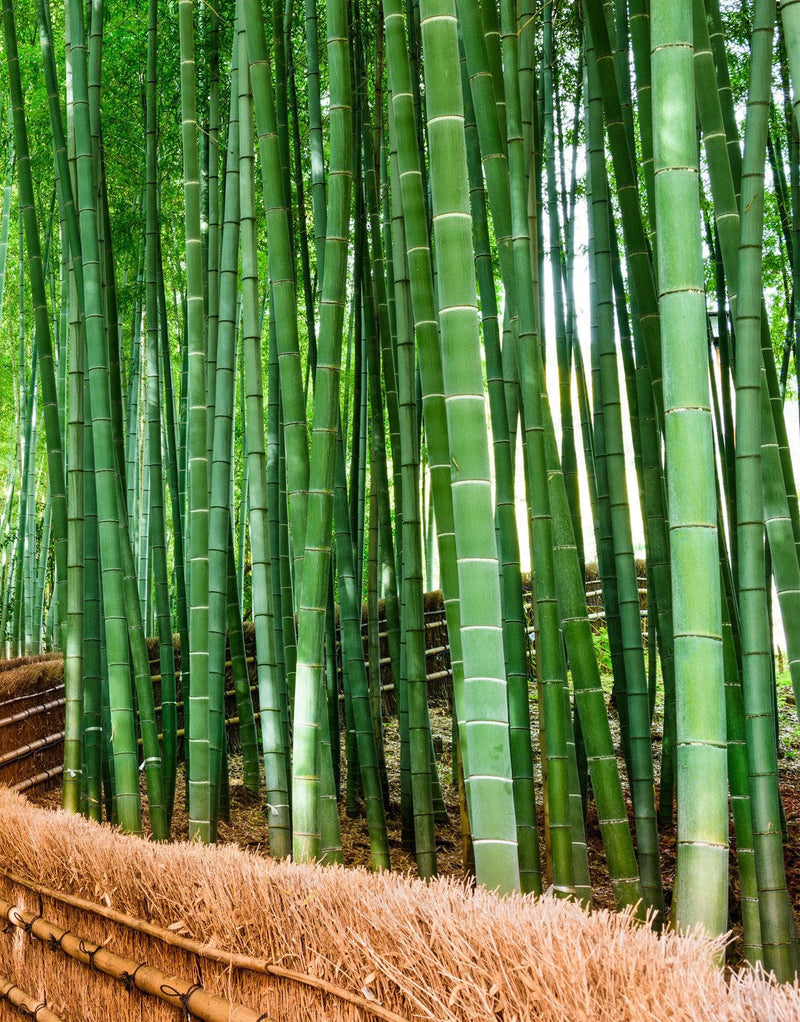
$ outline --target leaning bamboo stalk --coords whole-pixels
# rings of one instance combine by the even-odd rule
[[[661,372],[661,356],[658,332],[658,305],[653,274],[634,174],[635,160],[631,154],[620,105],[620,95],[607,24],[604,17],[602,1],[592,0],[585,7],[586,24],[593,41],[608,134],[608,145],[614,168],[632,293],[635,297],[635,306],[650,369],[657,424],[661,430],[663,423],[663,402]]]
[[[39,1022],[62,1022],[61,1017],[52,1012],[43,1002],[39,1001],[32,995],[23,990],[10,979],[4,975],[0,974],[0,998],[7,1000],[19,1010],[20,1014],[31,1016]]]
[[[752,823],[764,966],[785,981],[795,972],[797,945],[784,869],[773,706],[769,617],[765,584],[764,519],[761,458],[761,296],[763,255],[764,181],[775,14],[775,0],[761,0],[755,6],[751,49],[752,59],[742,179],[742,211],[740,219],[739,289],[736,324],[737,354],[735,368],[736,390],[736,475],[739,547],[738,588],[742,649],[742,689],[749,770]]]
[[[43,408],[47,443],[47,459],[53,506],[57,571],[58,603],[62,615],[66,607],[67,549],[67,517],[63,454],[50,327],[46,300],[39,232],[37,222],[31,166],[13,6],[4,0],[2,7],[2,21],[15,139],[20,211],[27,251],[27,267],[33,296],[35,341],[42,381]]]
[[[97,498],[98,527],[108,663],[109,697],[113,722],[112,739],[120,825],[133,833],[141,830],[138,767],[135,748],[136,732],[130,670],[130,653],[134,657],[142,728],[148,739],[146,770],[154,833],[167,832],[162,796],[160,752],[153,740],[155,731],[151,700],[141,667],[144,645],[137,593],[130,593],[133,558],[126,523],[119,510],[123,505],[119,467],[124,459],[115,457],[115,438],[112,426],[111,381],[100,266],[101,254],[98,239],[98,218],[89,117],[86,42],[82,11],[72,6],[69,20],[75,102],[74,134],[86,305],[85,324],[92,442]]]
[[[0,915],[42,943],[52,951],[60,951],[80,964],[87,965],[123,983],[127,989],[136,989],[185,1010],[187,1014],[212,1022],[270,1022],[266,1014],[257,1015],[255,1011],[242,1005],[233,1004],[222,997],[207,992],[202,986],[169,974],[158,968],[117,954],[100,945],[80,937],[32,912],[22,910],[4,899],[0,899]]]
[[[283,427],[289,490],[291,554],[294,559],[295,592],[299,594],[301,587],[306,525],[309,464],[309,449],[297,322],[297,304],[290,217],[283,189],[275,98],[271,75],[263,15],[256,4],[249,2],[244,5],[255,118],[257,130],[264,197],[267,236],[271,255],[268,268],[271,294],[271,311],[274,315],[274,334],[280,378],[280,401],[284,419]],[[318,193],[312,188],[312,197]]]
[[[602,404],[605,472],[609,499],[614,570],[617,578],[629,736],[630,774],[643,893],[647,907],[664,912],[654,791],[654,773],[650,723],[650,705],[645,669],[640,610],[627,487],[618,368],[613,336],[613,294],[607,182],[599,87],[594,65],[588,68],[587,159],[591,181],[590,213],[593,237],[592,253],[597,282],[593,313],[592,358],[598,369],[594,383]]]
[[[277,965],[265,959],[227,951],[179,934],[150,922],[102,905],[39,884],[11,872],[0,869],[0,874],[12,883],[34,892],[43,897],[111,921],[139,933],[144,934],[170,946],[229,967],[268,975],[309,986],[356,1006],[369,1015],[390,1022],[407,1022],[402,1016],[363,997],[321,978]]]

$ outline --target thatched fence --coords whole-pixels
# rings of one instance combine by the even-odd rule
[[[236,1022],[319,1020],[493,1022],[630,1020],[795,1022],[800,1015],[800,988],[777,988],[753,973],[727,978],[712,962],[721,944],[669,934],[662,936],[628,918],[603,911],[588,914],[575,904],[518,896],[502,900],[447,879],[428,884],[403,876],[278,863],[227,846],[157,845],[78,818],[35,808],[11,792],[0,790],[0,913],[6,925],[0,934],[0,973],[12,986],[0,1006],[0,1019],[19,1017],[12,994],[39,1018],[96,1022],[198,1018]]]

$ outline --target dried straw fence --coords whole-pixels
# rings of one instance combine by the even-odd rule
[[[21,1012],[39,1018],[97,1022],[194,1018],[237,1022],[317,1020],[492,1022],[630,1020],[795,1022],[800,1015],[800,988],[778,988],[752,973],[726,980],[711,962],[717,946],[698,938],[660,937],[629,919],[601,911],[589,915],[573,904],[519,897],[502,900],[445,879],[426,885],[409,877],[276,863],[231,847],[204,848],[187,844],[155,845],[76,818],[35,808],[11,792],[0,790],[0,912],[7,924],[0,934],[0,998],[0,1019],[17,1019]]]

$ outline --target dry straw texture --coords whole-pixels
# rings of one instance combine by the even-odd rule
[[[46,654],[39,657],[22,658],[9,662],[0,661],[0,784],[11,786],[59,765],[63,758],[63,664],[60,655]]]
[[[227,952],[259,958],[349,990],[408,1019],[522,1022],[529,1020],[708,1020],[795,1022],[800,1016],[800,988],[776,988],[752,974],[726,981],[711,963],[715,946],[696,938],[660,937],[631,921],[602,911],[588,915],[575,905],[525,898],[498,899],[444,879],[429,885],[405,877],[274,863],[232,847],[205,848],[187,845],[155,845],[76,818],[36,809],[14,794],[0,790],[0,867],[24,880],[92,901]],[[280,1021],[366,1019],[364,1010],[306,985],[217,962],[3,879],[1,896],[121,955],[155,966]],[[177,1019],[179,1012],[67,959],[16,929],[0,936],[0,958],[7,976],[67,1020]],[[16,1009],[0,1001],[0,1019],[17,1017]]]

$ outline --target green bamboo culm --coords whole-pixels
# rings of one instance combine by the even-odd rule
[[[234,382],[236,343],[239,225],[239,190],[238,69],[235,58],[231,68],[231,95],[227,142],[224,213],[219,264],[217,343],[214,374],[214,407],[212,457],[210,468],[208,575],[208,667],[210,750],[212,758],[211,782],[214,802],[218,806],[225,738],[224,705],[228,588],[229,547],[232,535],[231,510],[231,469],[233,441]],[[211,827],[216,828],[215,809]]]
[[[168,338],[160,335],[158,284],[157,154],[156,149],[157,30],[158,21],[156,0],[150,0],[148,7],[148,29],[146,139],[147,178],[146,189],[146,298],[147,320],[146,349],[147,383],[146,395],[151,504],[149,517],[161,681],[164,782],[167,816],[171,818],[177,765],[177,701],[167,565],[167,549],[161,439],[161,382],[159,370],[159,345],[168,344]]]
[[[728,867],[728,824],[726,734],[714,449],[707,372],[706,321],[700,227],[698,158],[695,119],[691,0],[655,0],[651,5],[655,190],[658,231],[658,283],[664,381],[665,437],[667,463],[676,672],[678,817],[676,876],[672,920],[681,932],[701,925],[713,937],[727,931]]]
[[[67,509],[65,476],[50,323],[46,300],[44,274],[36,210],[19,60],[14,13],[11,0],[4,0],[2,7],[3,36],[9,82],[21,219],[27,250],[27,265],[32,294],[35,338],[41,379],[49,477],[53,510],[59,614],[65,617],[67,609]]]
[[[381,782],[378,766],[378,750],[369,699],[368,682],[365,668],[360,615],[361,605],[358,599],[353,562],[353,545],[349,527],[349,510],[347,502],[346,479],[342,439],[340,430],[337,437],[334,509],[336,555],[340,604],[340,625],[343,662],[346,666],[347,680],[350,689],[358,750],[358,765],[363,790],[370,837],[371,859],[373,870],[390,869],[389,848]],[[334,698],[338,701],[338,686]]]
[[[391,121],[397,152],[397,173],[404,223],[409,282],[430,476],[430,482],[443,594],[449,632],[455,715],[462,733],[464,720],[464,696],[458,576],[453,519],[453,498],[448,430],[446,414],[426,197],[424,186],[425,173],[418,140],[419,125],[415,117],[417,86],[412,76],[402,5],[395,0],[384,0],[383,7],[386,33],[388,73],[391,95]],[[400,714],[405,712],[401,691]],[[403,793],[410,795],[410,783]],[[401,767],[401,781],[406,774]]]
[[[739,608],[742,648],[742,684],[749,769],[754,844],[764,966],[782,981],[790,980],[797,966],[797,950],[791,904],[786,886],[780,813],[769,627],[764,556],[764,514],[761,472],[761,297],[764,196],[764,172],[770,100],[772,51],[776,8],[775,0],[760,0],[755,6],[751,49],[752,59],[742,176],[739,264],[739,288],[736,324],[736,470],[738,525]]]
[[[184,225],[186,256],[186,324],[188,349],[187,412],[186,430],[187,454],[186,487],[187,503],[190,687],[187,701],[189,712],[187,754],[189,837],[212,841],[214,811],[209,728],[208,557],[208,489],[206,355],[200,214],[200,185],[193,6],[191,0],[180,0],[178,7],[181,77],[181,103],[184,197]]]
[[[427,760],[430,735],[426,667],[422,564],[422,544],[419,476],[418,417],[410,285],[408,278],[405,230],[397,178],[395,154],[390,182],[398,204],[392,226],[393,262],[396,302],[398,389],[403,480],[402,551],[402,609],[404,652],[402,685],[406,686],[409,711],[409,730],[416,855],[420,876],[435,875],[437,867],[430,764]]]
[[[67,543],[68,563],[66,625],[63,633],[65,694],[66,699],[62,806],[66,811],[77,812],[81,803],[88,812],[93,800],[91,794],[84,803],[83,794],[94,783],[84,773],[82,743],[84,707],[93,700],[85,690],[84,625],[85,592],[84,587],[84,410],[83,403],[85,356],[85,342],[80,324],[84,301],[82,265],[77,216],[68,165],[54,52],[54,41],[48,12],[42,0],[36,4],[41,53],[44,68],[57,177],[57,190],[63,238],[68,244],[62,260],[66,275],[62,274],[62,285],[68,294],[69,314],[64,328],[69,358],[62,346],[60,370],[68,373],[66,403],[69,411],[66,428],[67,454]],[[7,242],[11,178],[9,174],[3,231]],[[0,252],[0,276],[4,270],[5,252]],[[0,278],[0,309],[3,286]],[[6,631],[0,622],[0,636]]]
[[[277,658],[272,574],[278,570],[270,561],[268,543],[269,521],[262,366],[261,326],[258,303],[257,244],[254,187],[253,114],[246,37],[242,18],[239,23],[240,230],[242,258],[242,338],[246,395],[245,424],[247,438],[248,518],[250,529],[252,576],[252,605],[255,630],[261,733],[270,830],[270,852],[273,857],[284,858],[291,854],[291,826],[289,810],[288,770],[281,725],[282,688]]]
[[[482,181],[479,143],[470,91],[463,76],[465,61],[461,61],[465,109],[468,169],[470,182],[477,279],[480,298],[491,417],[496,483],[496,511],[502,580],[504,644],[506,653],[511,751],[514,783],[521,889],[541,893],[541,855],[538,842],[528,687],[528,647],[515,506],[513,455],[505,394],[499,324],[485,192]],[[515,94],[511,93],[508,117],[514,121],[514,141],[518,138],[519,103]],[[504,6],[504,35],[516,37],[506,23],[510,14]],[[509,77],[516,70],[509,68]],[[510,40],[504,39],[507,48]]]
[[[478,883],[501,892],[520,890],[519,874],[499,582],[480,353],[479,331],[459,63],[457,22],[453,0],[422,0],[420,6],[430,158],[433,220],[446,409],[451,443],[451,472],[461,610],[465,718],[464,731],[468,768],[467,781]]]
[[[331,88],[330,109],[331,143],[324,273],[322,291],[308,503],[305,552],[298,615],[298,647],[292,771],[293,852],[298,862],[319,859],[329,838],[322,834],[320,800],[324,791],[324,776],[331,752],[322,743],[322,732],[326,732],[327,708],[323,705],[324,681],[324,638],[331,551],[336,438],[339,421],[339,383],[346,282],[352,176],[352,120],[349,33],[346,1],[334,0],[327,7],[328,52]]]
[[[291,556],[294,564],[294,592],[299,595],[301,588],[307,514],[309,463],[308,433],[298,332],[297,298],[290,216],[283,189],[275,101],[263,15],[257,0],[244,0],[244,10],[265,209],[267,239],[270,253],[268,268],[270,287],[270,322],[277,348],[280,382],[279,390],[288,476]],[[284,630],[284,641],[289,649],[294,627]],[[284,609],[287,620],[292,620],[292,603],[288,602]],[[291,692],[293,663],[287,666]]]
[[[608,193],[598,87],[594,65],[588,67],[589,101],[587,140],[591,185],[590,212],[593,239],[592,252],[597,282],[597,299],[593,304],[597,323],[591,337],[599,370],[596,381],[602,403],[605,470],[608,485],[614,561],[621,621],[631,764],[630,774],[643,893],[647,907],[663,914],[663,900],[654,796],[653,758],[650,731],[650,712],[643,651],[640,611],[627,488],[623,441],[622,416],[616,349],[613,342],[613,294],[608,206]]]
[[[89,118],[85,36],[82,5],[71,4],[69,26],[73,59],[74,117],[73,126],[76,155],[76,176],[86,304],[85,321],[90,408],[97,499],[98,535],[102,580],[115,785],[120,827],[138,833],[141,828],[138,764],[130,670],[128,629],[118,496],[119,479],[114,447],[111,417],[108,356],[105,337],[91,138]]]

